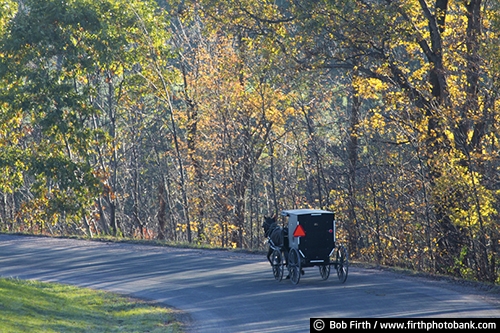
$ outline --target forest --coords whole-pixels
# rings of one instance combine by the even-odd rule
[[[349,250],[350,259],[500,284],[500,161],[499,157],[500,135],[500,2],[496,0],[172,0],[2,0],[0,4],[0,232],[90,237],[114,237],[155,240],[230,248],[265,249],[262,220],[285,209],[314,208],[329,210],[336,213],[337,237]]]

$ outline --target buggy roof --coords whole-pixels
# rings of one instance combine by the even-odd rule
[[[312,209],[293,209],[291,210],[283,210],[281,214],[282,216],[299,215],[303,215],[322,214],[333,214],[333,212],[324,210]]]

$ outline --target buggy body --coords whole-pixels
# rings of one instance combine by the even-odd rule
[[[290,249],[297,249],[300,255],[302,263],[302,267],[308,267],[323,264],[330,264],[330,258],[335,248],[335,217],[333,212],[323,210],[303,209],[295,210],[284,210],[281,215],[288,217],[288,237]]]
[[[273,271],[277,280],[281,280],[283,270],[285,266],[288,268],[289,276],[293,284],[297,284],[303,272],[303,268],[317,266],[319,267],[320,275],[323,280],[328,279],[330,273],[331,267],[335,268],[340,281],[344,283],[347,277],[348,267],[348,256],[346,248],[337,242],[336,237],[336,226],[335,215],[332,211],[313,209],[293,209],[291,210],[283,210],[281,214],[287,221],[287,227],[288,231],[284,238],[284,242],[288,242],[280,251],[276,250],[273,256]]]

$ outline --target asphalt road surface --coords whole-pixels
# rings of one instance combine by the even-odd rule
[[[236,253],[227,251],[198,250],[65,239],[0,235],[0,276],[56,282],[110,291],[159,302],[164,305],[173,307],[190,314],[189,332],[309,332],[309,317],[345,318],[487,318],[500,317],[499,295],[484,294],[474,289],[439,280],[413,277],[375,269],[370,269],[350,266],[347,280],[344,284],[340,283],[333,268],[328,280],[322,281],[317,267],[307,268],[298,285],[293,285],[289,280],[275,281],[269,264],[263,255]]]

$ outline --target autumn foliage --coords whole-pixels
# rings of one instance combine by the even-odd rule
[[[109,235],[258,249],[263,247],[262,216],[293,208],[319,208],[335,211],[339,237],[355,259],[499,283],[499,125],[500,2],[427,0],[380,1],[253,1],[166,1],[12,0],[0,4],[0,227],[3,231],[60,234]]]

